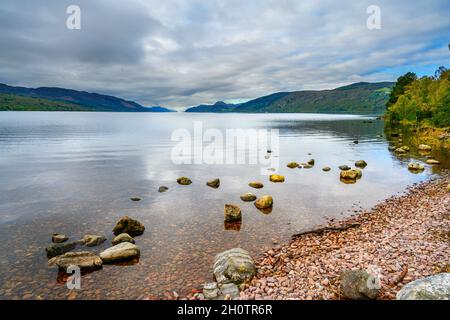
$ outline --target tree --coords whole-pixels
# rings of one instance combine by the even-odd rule
[[[417,75],[416,74],[411,72],[408,72],[404,75],[399,77],[391,92],[387,105],[388,108],[397,102],[398,98],[403,94],[408,86],[417,79]]]

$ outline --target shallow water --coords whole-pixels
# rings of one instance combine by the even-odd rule
[[[399,158],[388,150],[389,143],[383,135],[383,122],[376,119],[368,124],[365,117],[304,114],[171,114],[2,112],[0,119],[0,299],[113,299],[164,298],[173,291],[184,294],[211,278],[214,255],[226,249],[239,246],[248,250],[256,257],[264,249],[287,240],[294,234],[371,207],[379,201],[404,190],[407,185],[424,180],[442,167],[427,167],[423,173],[413,174],[406,169],[408,158]],[[174,164],[171,157],[172,149],[178,142],[170,140],[174,130],[184,128],[193,133],[194,121],[201,121],[204,129],[215,128],[224,134],[230,128],[279,130],[279,145],[270,156],[286,179],[284,184],[270,183],[258,164]],[[87,233],[106,235],[109,240],[99,247],[87,249],[97,252],[107,248],[113,236],[111,231],[116,221],[125,214],[144,222],[147,231],[135,240],[142,250],[139,262],[126,265],[104,265],[104,269],[82,276],[82,290],[70,291],[57,277],[58,271],[48,267],[44,248],[49,245],[52,232],[64,233],[75,241]],[[369,165],[363,170],[363,177],[355,185],[340,182],[338,166],[344,164],[351,166],[358,159],[365,159]],[[271,214],[263,214],[250,203],[244,203],[238,198],[242,193],[251,191],[257,195],[271,194],[275,200]],[[223,219],[223,208],[226,203],[238,204],[243,210],[243,219],[240,231],[225,229]],[[290,169],[285,166],[290,161],[305,162],[312,158],[316,159],[313,169]],[[177,186],[176,178],[183,175],[190,177],[194,183],[189,186]],[[222,180],[218,190],[207,187],[204,182],[216,177]],[[253,180],[261,180],[266,186],[258,191],[247,186]],[[170,187],[166,193],[157,193],[161,184]],[[328,165],[333,169],[326,174],[321,168]],[[132,196],[142,197],[140,202],[129,201]]]

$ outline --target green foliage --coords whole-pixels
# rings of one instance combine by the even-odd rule
[[[403,95],[408,86],[417,79],[417,77],[415,73],[409,72],[404,75],[399,77],[390,94],[390,96],[388,101],[386,105],[389,107],[397,102],[398,98],[402,95]]]
[[[92,111],[92,109],[84,106],[63,102],[37,98],[27,97],[10,94],[0,94],[0,111]]]
[[[416,123],[430,122],[436,126],[443,127],[450,126],[450,71],[441,66],[436,72],[434,77],[424,77],[408,82],[414,78],[412,73],[407,73],[406,75],[399,78],[399,82],[394,86],[394,90],[402,91],[398,88],[402,88],[403,93],[395,97],[395,103],[389,105],[391,98],[388,103],[388,119],[396,121],[406,121]]]

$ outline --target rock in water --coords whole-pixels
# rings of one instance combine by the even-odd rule
[[[264,209],[271,208],[273,205],[273,198],[267,194],[259,199],[254,203],[255,205],[258,209]]]
[[[107,249],[100,253],[100,257],[104,263],[110,263],[137,258],[140,256],[140,251],[139,247],[134,244],[127,242],[122,242],[112,247]]]
[[[219,188],[220,184],[220,179],[216,178],[218,179],[215,179],[211,180],[206,183],[207,185],[213,188]]]
[[[238,221],[242,219],[241,210],[238,205],[226,204],[225,206],[224,213],[225,221],[228,222]]]
[[[412,162],[408,164],[408,169],[411,171],[423,171],[425,169],[424,165],[416,162]]]
[[[379,293],[380,285],[377,278],[371,275],[365,270],[351,270],[344,272],[341,276],[341,282],[340,289],[342,294],[346,297],[350,299],[357,300],[361,300],[376,299]]]
[[[256,195],[253,194],[249,192],[247,192],[240,196],[240,197],[242,201],[251,202],[256,200],[257,199]]]
[[[303,163],[301,164],[304,169],[309,169],[313,167],[313,166],[307,163]]]
[[[112,245],[114,246],[120,243],[124,242],[128,242],[134,244],[135,242],[135,241],[129,234],[125,233],[122,233],[118,235],[112,240]]]
[[[77,243],[75,242],[71,242],[69,243],[60,243],[54,244],[46,248],[47,258],[52,258],[63,254],[72,250],[76,247]]]
[[[420,144],[418,147],[419,150],[422,151],[431,151],[432,149],[432,147],[428,145],[424,144]]]
[[[130,236],[135,237],[133,236],[138,236],[144,233],[145,229],[144,225],[138,221],[128,217],[129,216],[123,216],[117,223],[113,230],[114,235],[118,235],[122,233],[128,233]]]
[[[62,243],[68,240],[69,239],[66,235],[62,234],[61,234],[56,233],[52,235],[52,242],[55,243]]]
[[[252,182],[251,181],[248,185],[251,187],[258,189],[263,188],[264,184],[263,186],[263,183],[256,181]]]
[[[216,255],[214,264],[213,268],[216,281],[220,284],[228,283],[232,282],[238,285],[244,282],[252,279],[256,273],[256,268],[253,260],[247,251],[240,248],[234,248]]]
[[[142,199],[139,197],[131,197],[130,200],[136,202],[140,201]]]
[[[339,166],[340,171],[341,170],[345,170],[343,171],[347,170],[350,170],[351,168],[347,165],[343,165]]]
[[[158,190],[158,192],[162,193],[167,191],[169,188],[165,186],[160,186]]]
[[[102,244],[107,239],[103,236],[91,235],[85,235],[82,242],[87,246],[90,247],[96,246]]]
[[[407,284],[398,292],[396,296],[398,300],[450,300],[450,273],[441,273],[436,275],[430,276],[422,279],[416,280]]]
[[[322,170],[325,172],[328,172],[332,169],[329,167],[324,167]]]
[[[362,171],[358,169],[355,169],[351,170],[342,170],[340,173],[340,178],[344,180],[353,180],[360,179],[362,176]]]
[[[190,185],[192,182],[189,178],[185,177],[181,177],[177,179],[178,184],[183,185]]]
[[[296,168],[300,165],[296,162],[291,162],[287,164],[287,167],[290,168]]]
[[[62,270],[67,271],[68,267],[73,266],[78,266],[81,271],[95,270],[101,268],[103,263],[101,259],[96,255],[91,252],[83,251],[81,252],[69,252],[59,256],[53,258],[48,261],[48,266],[58,266]]]
[[[286,181],[285,180],[285,177],[281,175],[276,174],[272,174],[271,176],[270,174],[270,181],[273,182],[277,183],[282,182]]]
[[[311,159],[306,163],[312,166],[314,166],[315,162],[315,160],[313,159]]]
[[[355,162],[355,166],[361,168],[365,168],[367,165],[366,161],[362,160],[359,160]]]

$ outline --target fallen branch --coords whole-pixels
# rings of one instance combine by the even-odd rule
[[[343,231],[352,228],[358,227],[362,224],[358,223],[351,223],[349,224],[337,226],[330,226],[324,227],[317,229],[303,232],[299,233],[293,235],[292,238],[297,238],[304,235],[309,234],[321,234],[327,231]]]

